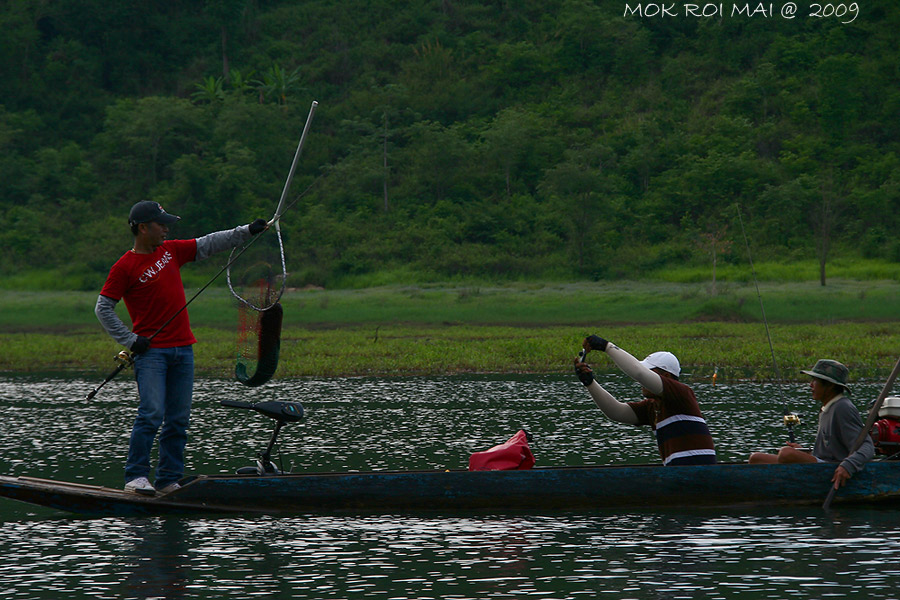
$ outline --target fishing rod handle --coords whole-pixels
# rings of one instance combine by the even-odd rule
[[[100,390],[120,372],[125,368],[131,364],[131,362],[120,362],[114,370],[107,376],[103,382],[87,395],[85,399],[89,400],[93,399]]]

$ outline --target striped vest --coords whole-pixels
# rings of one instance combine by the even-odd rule
[[[663,391],[659,398],[649,398],[640,402],[629,403],[637,416],[640,425],[651,425],[655,433],[660,454],[664,465],[680,465],[715,464],[716,458],[713,439],[693,392],[689,387],[673,379],[662,377]]]

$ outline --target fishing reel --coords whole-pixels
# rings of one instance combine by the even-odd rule
[[[783,418],[783,424],[787,429],[789,437],[789,441],[792,443],[796,443],[796,440],[793,427],[800,425],[800,419],[798,415],[788,412],[786,409]]]
[[[133,358],[131,354],[126,350],[122,350],[114,357],[114,361],[123,367],[127,367],[133,365]]]
[[[790,429],[794,426],[799,426],[801,423],[799,416],[795,414],[791,413],[786,413],[783,418],[784,425]]]

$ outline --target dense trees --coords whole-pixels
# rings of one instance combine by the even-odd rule
[[[900,89],[896,47],[900,8],[887,0],[871,0],[857,19],[699,18],[644,19],[622,15],[620,3],[571,0],[466,3],[456,2],[225,0],[107,3],[90,0],[65,0],[49,3],[0,2],[0,220],[0,242],[10,258],[0,268],[5,276],[31,269],[53,270],[64,284],[96,287],[127,240],[124,219],[132,202],[152,197],[183,217],[177,236],[194,235],[273,212],[311,100],[321,104],[294,186],[294,195],[313,185],[284,223],[294,284],[336,285],[345,280],[442,279],[469,276],[591,278],[632,277],[674,265],[744,260],[737,206],[761,259],[819,259],[823,284],[834,255],[900,260],[900,149]]]

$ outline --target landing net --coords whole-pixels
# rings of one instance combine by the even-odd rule
[[[242,260],[241,270],[228,268],[226,275],[229,289],[239,303],[239,329],[237,361],[234,374],[240,383],[252,387],[262,385],[274,375],[278,363],[283,312],[280,300],[285,290],[287,271],[280,222],[282,215],[289,207],[285,203],[304,143],[317,105],[315,100],[312,105],[292,162],[280,199],[267,231],[257,234],[266,237],[265,243],[257,243],[251,260]],[[274,229],[274,236],[267,233]]]

